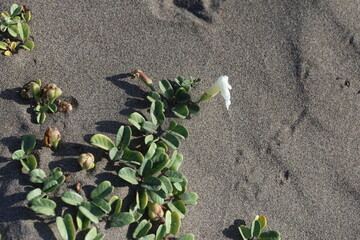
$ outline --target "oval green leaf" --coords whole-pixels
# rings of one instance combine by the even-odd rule
[[[177,240],[194,240],[195,239],[193,234],[186,234],[184,235]]]
[[[128,120],[133,126],[139,130],[141,130],[141,124],[146,121],[144,117],[140,114],[136,112],[135,112],[131,114],[130,113]]]
[[[98,217],[97,217],[89,211],[89,210],[82,206],[79,206],[79,209],[83,215],[87,217],[90,221],[96,224],[100,223],[99,222],[99,221]]]
[[[172,234],[175,235],[179,232],[181,224],[181,219],[179,213],[175,211],[176,212],[171,212],[171,222],[169,234],[170,233]]]
[[[252,237],[256,237],[257,238],[259,236],[261,227],[260,224],[261,223],[257,220],[255,220],[252,222],[251,231],[251,235]]]
[[[144,188],[151,191],[157,191],[161,189],[161,183],[160,179],[159,179],[155,177],[150,176],[146,176],[144,179],[143,183],[140,185]]]
[[[138,225],[135,229],[132,236],[134,238],[138,238],[146,236],[146,235],[151,228],[152,226],[151,222],[145,219],[143,219]]]
[[[29,176],[30,174],[30,181],[33,183],[41,183],[45,182],[46,178],[46,175],[44,171],[40,169],[35,169],[31,171],[30,170]]]
[[[195,205],[197,204],[198,196],[195,192],[186,192],[188,193],[184,193],[180,195],[179,196],[180,200],[182,200],[185,205]]]
[[[122,199],[116,196],[112,196],[114,197],[111,197],[109,201],[109,205],[111,206],[111,210],[110,214],[117,213],[119,213],[121,211],[122,203]]]
[[[28,40],[22,45],[19,46],[23,48],[24,48],[24,49],[29,51],[33,50],[34,46],[35,45],[33,41],[29,40]]]
[[[82,196],[77,193],[69,191],[67,191],[63,193],[61,197],[62,201],[63,201],[68,204],[74,206],[78,206],[84,201],[82,197]]]
[[[118,176],[124,180],[132,184],[136,185],[138,184],[137,177],[137,171],[129,167],[124,167],[118,172]]]
[[[156,232],[156,238],[154,239],[158,240],[161,240],[165,237],[166,233],[166,226],[163,224],[159,226]]]
[[[161,125],[164,123],[165,119],[164,111],[164,107],[162,102],[158,100],[155,100],[151,105],[150,109],[150,113],[152,121],[155,125]]]
[[[251,238],[251,230],[247,227],[243,225],[240,225],[238,228],[241,235],[243,239],[243,240],[247,240],[247,239]]]
[[[161,137],[162,141],[166,143],[167,145],[173,149],[175,149],[179,148],[180,144],[180,142],[178,138],[175,135],[168,133],[163,137]]]
[[[260,235],[260,239],[263,240],[280,240],[280,233],[276,231],[270,231],[266,232],[262,232]]]
[[[21,139],[21,149],[26,153],[28,153],[34,149],[36,144],[36,136],[31,134],[26,134],[28,135],[23,135]]]
[[[17,26],[19,34],[21,40],[24,41],[29,37],[30,33],[30,31],[28,25],[25,23],[18,23]]]
[[[17,150],[12,154],[12,159],[15,160],[20,160],[24,158],[25,158],[25,151],[21,149]]]
[[[180,200],[178,200],[174,202],[170,202],[167,204],[169,209],[173,212],[178,212],[178,213],[180,217],[180,218],[184,218],[186,213],[186,207],[184,203]]]
[[[40,199],[35,199],[31,201],[31,209],[37,213],[49,216],[55,216],[55,212],[54,209],[56,208],[56,204],[54,201],[47,199],[42,198]]]
[[[121,213],[116,213],[112,215],[109,218],[111,228],[112,227],[120,227],[131,224],[133,221],[134,223],[134,217],[131,213],[127,212],[123,212]]]
[[[126,161],[130,163],[133,163],[139,165],[144,161],[144,157],[141,152],[137,151],[133,151],[125,147],[124,152],[121,158],[121,159]]]
[[[114,147],[115,147],[115,145],[110,138],[102,134],[94,134],[96,135],[92,136],[90,140],[91,144],[95,146],[108,151]]]
[[[102,198],[102,199],[106,197],[111,194],[114,190],[114,188],[109,181],[103,181],[92,191],[90,195],[91,199]]]
[[[164,79],[159,82],[159,86],[164,95],[165,98],[168,99],[173,97],[174,95],[174,91],[169,81],[165,79]]]
[[[179,87],[181,88],[178,88],[175,94],[175,96],[176,102],[181,103],[185,103],[189,102],[191,98],[189,94],[187,92],[183,87]]]
[[[148,197],[147,193],[145,189],[140,188],[137,192],[136,197],[136,202],[140,210],[141,209],[145,209],[148,203]]]
[[[104,200],[100,198],[95,198],[97,199],[94,199],[91,203],[100,208],[103,212],[108,213],[111,211],[111,206]]]
[[[189,111],[188,107],[184,104],[179,103],[179,104],[176,105],[175,108],[172,109],[172,112],[178,117],[182,119],[184,119],[189,115]]]
[[[76,218],[76,222],[79,229],[79,230],[83,230],[87,229],[90,224],[90,220],[79,210],[77,213]]]
[[[28,193],[26,197],[27,201],[31,202],[31,201],[35,199],[39,199],[45,196],[47,194],[44,194],[40,188],[35,188],[37,189],[34,189]]]
[[[131,128],[128,126],[121,126],[118,131],[117,134],[115,143],[117,147],[122,147],[120,148],[124,149],[130,144],[132,133]]]
[[[37,165],[37,161],[34,155],[29,155],[27,158],[27,165],[29,169],[29,171],[36,169]]]

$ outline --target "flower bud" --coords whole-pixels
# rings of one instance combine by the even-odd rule
[[[93,154],[89,153],[84,153],[79,156],[78,161],[79,165],[83,168],[81,169],[89,170],[95,167],[94,161],[94,157]]]
[[[35,82],[31,82],[30,85],[30,90],[32,95],[36,101],[37,103],[39,99],[39,96],[38,98],[40,91],[41,93],[41,89],[39,84]]]
[[[46,94],[46,98],[48,99],[49,103],[53,103],[57,97],[58,97],[62,94],[62,90],[61,89],[56,86],[58,85],[52,84],[47,84],[44,88],[43,90],[43,94]]]
[[[133,76],[135,77],[139,77],[150,89],[154,91],[156,89],[154,89],[152,80],[145,74],[140,70],[136,69],[132,71]]]
[[[60,141],[61,137],[60,133],[57,128],[51,128],[49,127],[46,131],[44,135],[44,143],[46,147],[54,147],[55,151],[57,149],[59,141]]]
[[[148,217],[153,221],[157,221],[163,218],[164,214],[163,210],[161,206],[162,205],[160,205],[156,203],[150,203],[149,201],[148,206]]]

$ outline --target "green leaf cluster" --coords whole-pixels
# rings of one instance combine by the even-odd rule
[[[280,233],[276,231],[274,231],[262,232],[266,225],[267,221],[267,220],[265,216],[256,216],[251,225],[251,228],[245,227],[247,226],[242,225],[238,227],[242,240],[246,240],[250,239],[255,240],[280,240]]]
[[[10,9],[10,12],[5,12],[7,11],[1,13],[2,19],[0,19],[0,31],[4,33],[5,35],[4,39],[0,43],[0,50],[3,50],[3,54],[7,56],[11,55],[16,52],[21,48],[31,51],[34,47],[34,41],[28,40],[30,36],[30,29],[27,23],[31,20],[31,12],[25,7],[16,5],[18,4],[13,4]]]

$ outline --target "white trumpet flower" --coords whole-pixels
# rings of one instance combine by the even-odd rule
[[[231,98],[230,94],[230,90],[232,89],[231,85],[228,82],[228,76],[222,76],[218,78],[218,79],[210,88],[205,91],[198,102],[199,102],[212,98],[218,94],[220,91],[221,93],[221,94],[225,100],[225,102],[227,110],[228,110],[231,103],[230,98]]]

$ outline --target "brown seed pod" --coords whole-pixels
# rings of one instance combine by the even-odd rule
[[[62,112],[71,111],[73,110],[73,108],[71,104],[72,103],[70,103],[66,101],[57,100],[56,104],[58,107],[58,111]]]
[[[80,191],[82,188],[82,184],[81,183],[77,183],[75,186],[75,188],[76,192],[80,192]]]
[[[49,127],[46,131],[44,135],[44,143],[46,147],[54,147],[56,149],[58,145],[59,140],[60,142],[61,137],[60,133],[57,128],[53,128]]]

